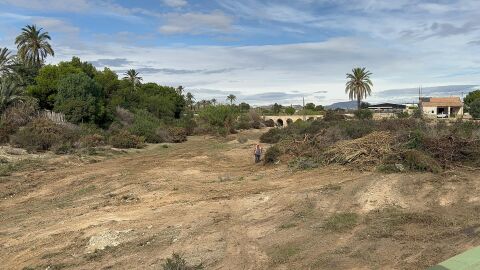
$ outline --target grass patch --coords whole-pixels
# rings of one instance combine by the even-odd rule
[[[270,252],[269,256],[274,264],[283,264],[287,262],[294,256],[300,252],[300,248],[294,243],[288,243],[284,245],[278,245],[273,248]]]
[[[296,227],[298,225],[295,223],[291,222],[289,223],[285,223],[279,226],[279,229],[287,229]]]
[[[16,162],[4,163],[0,163],[0,176],[10,176],[12,173],[21,171],[37,169],[42,168],[44,164],[39,160],[33,159],[23,159],[25,160],[14,161]]]
[[[347,231],[353,229],[357,224],[358,220],[358,216],[356,213],[352,213],[346,212],[348,213],[337,213],[329,217],[325,222],[323,226],[323,228],[331,231],[340,232]]]

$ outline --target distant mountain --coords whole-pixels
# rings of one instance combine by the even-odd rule
[[[331,104],[332,105],[325,106],[325,108],[330,109],[356,109],[357,107],[357,101],[348,101],[344,102],[339,102]]]
[[[377,92],[371,98],[376,101],[382,102],[403,103],[415,101],[418,101],[419,93],[419,88],[394,89]],[[422,95],[424,97],[437,97],[442,96],[446,97],[451,96],[457,96],[461,97],[476,89],[480,89],[480,86],[476,85],[446,85],[448,86],[424,87],[421,89]]]

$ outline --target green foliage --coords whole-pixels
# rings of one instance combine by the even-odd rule
[[[250,129],[251,125],[250,124],[250,120],[247,114],[241,114],[238,118],[236,125],[236,129],[242,129],[247,130],[245,129]]]
[[[264,143],[268,143],[273,144],[279,142],[282,137],[283,131],[277,128],[273,128],[271,129],[265,133],[263,133],[260,137],[260,142]]]
[[[100,123],[104,118],[104,106],[102,98],[103,94],[102,90],[95,81],[83,73],[72,74],[65,77],[58,82],[58,92],[55,98],[55,104],[54,109],[55,111],[64,113],[67,120],[73,123],[81,123],[85,122]]]
[[[297,157],[290,161],[289,160],[288,166],[294,170],[305,170],[310,169],[317,168],[319,165],[317,161],[311,158],[305,157]]]
[[[164,270],[200,270],[204,269],[203,264],[194,265],[192,266],[188,265],[187,261],[180,255],[176,253],[173,253],[171,257],[166,259],[166,262],[162,265],[163,269]]]
[[[328,110],[325,112],[324,119],[326,121],[333,121],[344,120],[345,118],[345,116],[339,112],[334,110]]]
[[[423,152],[416,150],[406,150],[402,155],[405,165],[414,171],[426,171],[436,173],[440,173],[442,170],[441,166],[439,165],[437,161]]]
[[[79,135],[76,131],[63,126],[58,125],[45,118],[37,118],[11,136],[11,143],[16,146],[27,149],[29,151],[41,151],[50,150],[54,145],[71,144],[78,139]]]
[[[409,118],[410,116],[408,112],[407,111],[403,111],[401,112],[400,112],[396,114],[397,118],[402,119]]]
[[[371,110],[367,109],[359,109],[361,110],[356,110],[354,113],[355,117],[362,120],[368,119],[372,119],[373,117],[373,112]]]
[[[315,111],[319,111],[317,112],[324,111],[325,110],[324,106],[320,105],[318,105],[315,107]]]
[[[283,107],[282,105],[275,103],[274,104],[272,107],[272,112],[274,115],[278,115],[281,111]]]
[[[266,152],[265,151],[264,163],[267,164],[272,164],[278,161],[282,153],[280,149],[276,146],[271,146],[273,147],[268,148]]]
[[[231,131],[233,127],[236,120],[238,114],[238,110],[233,106],[221,105],[216,106],[208,106],[201,110],[199,113],[200,118],[207,122],[210,126],[222,129],[224,129],[227,131]]]
[[[464,99],[464,104],[468,111],[470,111],[471,104],[475,101],[479,99],[480,99],[480,90],[474,90],[476,91],[469,92]]]
[[[137,110],[134,115],[133,124],[129,127],[129,131],[134,135],[141,136],[145,138],[146,142],[151,143],[158,143],[165,142],[165,139],[160,137],[156,132],[160,125],[162,124],[161,121],[148,111],[144,110]]]
[[[270,119],[267,120],[263,123],[268,127],[274,127],[275,125],[275,124],[274,120]]]
[[[248,104],[244,102],[240,103],[238,106],[240,111],[244,112],[248,112],[250,110],[251,106]]]
[[[287,115],[292,115],[294,114],[296,110],[292,107],[286,107],[288,108],[284,108],[286,109],[284,110]]]
[[[315,106],[316,107],[314,103],[306,103],[304,108],[307,110],[315,110]]]
[[[353,229],[357,224],[358,220],[358,214],[354,213],[336,213],[329,217],[325,222],[323,226],[325,229],[338,232],[341,232]]]
[[[145,145],[145,139],[142,137],[134,135],[129,132],[125,130],[124,130],[112,135],[111,134],[109,141],[112,146],[118,148],[128,149],[129,148],[143,148]]]
[[[473,118],[478,119],[480,118],[480,98],[475,100],[471,103],[470,102],[469,111]]]

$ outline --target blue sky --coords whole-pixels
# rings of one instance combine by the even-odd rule
[[[344,93],[345,73],[357,66],[364,66],[373,72],[374,94],[369,100],[373,102],[391,98],[383,90],[449,85],[448,94],[457,89],[464,91],[479,84],[480,66],[480,0],[444,0],[430,1],[408,0],[387,1],[373,0],[299,0],[295,1],[269,0],[150,0],[138,1],[116,0],[0,0],[0,46],[15,49],[13,42],[21,27],[27,24],[36,24],[50,32],[56,55],[47,62],[54,63],[69,59],[74,55],[90,61],[100,68],[107,66],[120,72],[130,68],[138,69],[146,80],[172,86],[183,85],[200,99],[214,97],[221,101],[228,93],[234,93],[242,100],[258,104],[280,102],[286,104],[299,103],[304,95],[308,101],[322,104],[347,100]],[[402,99],[401,91],[397,91],[395,98]]]

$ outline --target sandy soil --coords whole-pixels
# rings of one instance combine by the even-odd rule
[[[480,188],[479,171],[460,169],[439,174],[385,174],[353,171],[342,167],[326,167],[304,171],[292,171],[284,164],[265,166],[253,164],[252,145],[258,141],[260,131],[245,132],[250,141],[242,145],[232,137],[228,140],[219,140],[207,137],[191,137],[188,142],[164,147],[155,145],[143,150],[88,160],[57,157],[56,161],[34,166],[0,179],[0,269],[162,269],[162,262],[174,252],[180,253],[191,263],[203,263],[207,269],[423,269],[480,243],[480,201],[478,196]],[[352,225],[338,217],[346,213],[356,216]]]

